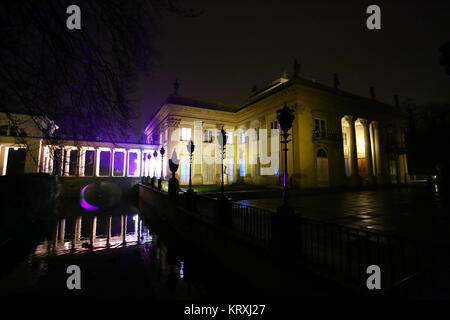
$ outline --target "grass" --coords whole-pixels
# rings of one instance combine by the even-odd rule
[[[225,185],[224,187],[225,191],[240,191],[257,190],[266,189],[266,186],[247,184],[233,184],[231,185]],[[210,185],[192,185],[193,190],[196,192],[220,192],[220,185],[212,184]],[[184,185],[179,187],[186,189],[189,187]]]

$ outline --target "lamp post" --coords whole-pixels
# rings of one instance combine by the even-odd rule
[[[161,173],[160,177],[158,181],[158,190],[161,191],[162,189],[163,170],[163,159],[165,151],[164,147],[161,147],[160,151],[159,151],[161,155]]]
[[[150,170],[151,154],[147,154],[146,158],[147,160],[148,161],[144,161],[143,165],[144,165],[143,171],[145,178],[145,179],[147,186],[150,182]],[[145,153],[144,156],[145,158]]]
[[[225,153],[225,147],[227,140],[226,132],[225,131],[222,126],[222,128],[217,138],[218,138],[219,144],[222,150],[221,151],[221,194],[221,198],[224,199],[225,198],[224,191],[224,184],[223,169],[223,165]]]
[[[157,156],[158,154],[156,150],[155,150],[153,154],[153,156],[155,160],[156,163]],[[156,175],[156,166],[154,166],[153,175],[154,178]]]
[[[191,172],[192,166],[192,157],[195,147],[194,142],[191,140],[190,140],[187,145],[187,150],[190,156],[190,160],[189,175],[189,186],[188,191],[191,192],[192,192]]]
[[[293,114],[293,110],[288,107],[285,101],[284,107],[277,111],[277,119],[279,127],[282,132],[281,136],[285,139],[281,143],[285,144],[283,149],[284,153],[284,169],[283,192],[283,198],[284,206],[288,206],[288,188],[287,181],[288,177],[287,170],[288,170],[287,165],[287,153],[288,149],[286,144],[291,141],[287,138],[291,135],[287,132],[291,129],[295,115]]]
[[[161,155],[161,175],[160,177],[162,180],[163,176],[163,159],[165,152],[165,151],[164,147],[161,147],[160,151],[159,151]]]
[[[148,171],[146,172],[148,177],[150,176],[150,165],[152,156],[153,155],[149,154],[147,156],[148,161],[146,165],[146,168],[144,170]]]

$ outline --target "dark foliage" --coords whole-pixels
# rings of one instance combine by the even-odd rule
[[[66,138],[85,139],[123,139],[133,116],[130,95],[134,87],[137,72],[147,72],[156,56],[151,43],[157,31],[157,23],[162,13],[173,12],[185,16],[194,16],[191,11],[181,10],[169,0],[135,0],[131,1],[117,0],[99,1],[31,0],[3,1],[0,13],[0,111],[19,111],[47,117],[57,122]],[[69,30],[66,26],[66,21],[69,16],[66,12],[68,5],[77,4],[81,10],[81,30]]]

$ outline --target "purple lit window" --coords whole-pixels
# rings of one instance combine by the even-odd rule
[[[137,176],[138,174],[138,154],[134,152],[129,152],[128,163],[128,175],[131,176]]]
[[[99,176],[109,176],[110,166],[110,159],[111,155],[110,151],[101,151],[100,153],[99,172]]]
[[[116,176],[123,176],[124,174],[124,166],[125,162],[124,157],[124,152],[115,152],[114,155],[114,168],[113,175]]]

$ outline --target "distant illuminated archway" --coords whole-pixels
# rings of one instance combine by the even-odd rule
[[[329,185],[329,174],[328,161],[328,157],[326,152],[324,149],[320,149],[317,151],[316,158],[316,174],[318,187],[328,187]]]

